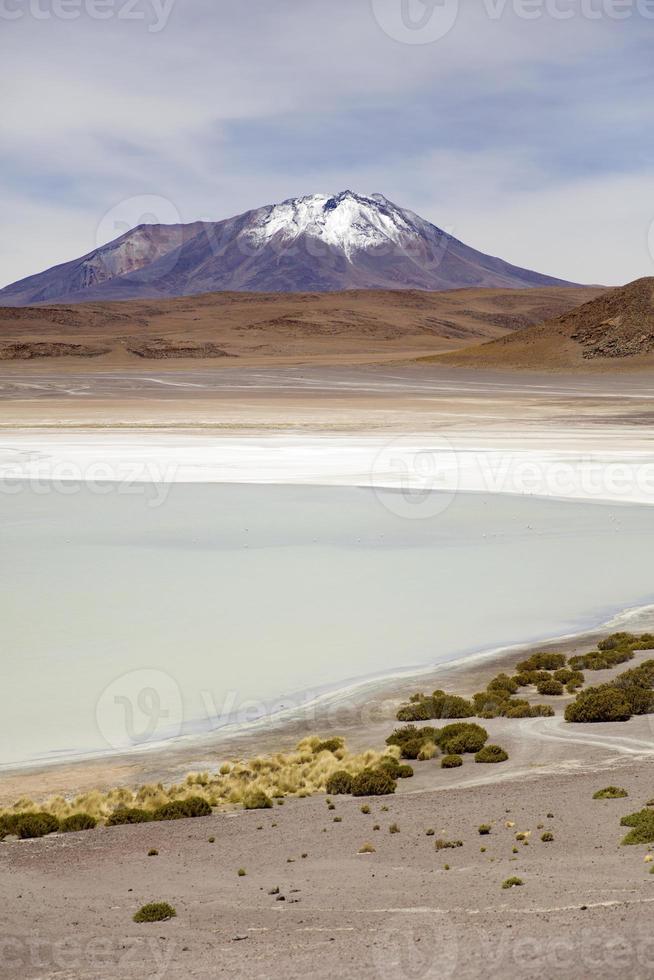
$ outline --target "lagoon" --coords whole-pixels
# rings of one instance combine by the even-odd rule
[[[351,487],[207,484],[135,485],[40,485],[17,485],[0,494],[0,616],[2,621],[0,707],[3,734],[0,765],[13,766],[113,753],[128,748],[146,748],[179,735],[191,736],[298,704],[326,690],[344,688],[361,679],[409,671],[495,647],[585,630],[623,609],[653,601],[654,511],[648,507],[485,494],[427,495],[408,501],[400,492]]]

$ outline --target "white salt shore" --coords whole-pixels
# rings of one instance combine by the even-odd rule
[[[13,493],[18,485],[73,481],[87,484],[118,483],[234,483],[386,487],[405,492],[408,508],[432,491],[502,493],[570,499],[650,504],[654,502],[654,449],[647,435],[617,427],[612,431],[603,428],[601,442],[593,430],[567,429],[484,433],[458,431],[454,434],[415,433],[391,437],[374,434],[238,434],[220,435],[199,431],[97,431],[55,432],[16,430],[2,433],[0,440],[0,492]]]

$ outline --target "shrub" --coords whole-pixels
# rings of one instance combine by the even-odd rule
[[[614,786],[610,786],[600,790],[599,790],[593,794],[593,800],[615,799],[628,797],[628,792],[621,788]]]
[[[524,884],[523,880],[518,877],[513,876],[507,879],[503,882],[502,887],[504,889],[508,889],[521,886]]]
[[[386,744],[390,746],[399,746],[400,748],[407,742],[411,742],[415,740],[419,740],[421,745],[429,741],[437,742],[440,730],[430,726],[424,726],[418,729],[413,723],[400,728],[395,729],[386,740]]]
[[[630,686],[623,689],[623,693],[626,700],[633,715],[646,715],[654,712],[654,692],[642,688],[637,686]]]
[[[203,797],[196,796],[192,797],[189,797],[182,801],[184,808],[188,817],[201,817],[211,815],[212,809],[209,803]]]
[[[433,704],[426,699],[416,703],[412,703],[402,706],[398,711],[396,716],[398,720],[403,722],[424,721],[428,720],[434,717],[434,711]]]
[[[443,691],[435,691],[430,698],[423,695],[416,695],[409,703],[402,706],[397,713],[397,719],[404,722],[423,721],[434,719],[466,718],[475,716],[475,709],[471,702],[459,696],[447,694]]]
[[[445,849],[452,849],[459,848],[463,846],[463,842],[459,840],[455,840],[449,841],[441,839],[435,840],[435,849],[438,851]]]
[[[240,877],[246,876],[247,874],[246,870],[243,868],[239,868],[236,874]]]
[[[251,790],[246,792],[243,798],[243,806],[245,810],[265,809],[273,807],[272,801],[268,795],[262,790]]]
[[[97,821],[94,817],[87,813],[82,812],[73,814],[63,819],[60,823],[60,830],[63,832],[72,832],[90,830],[96,828]]]
[[[319,754],[320,752],[327,751],[333,754],[344,748],[344,739],[340,737],[333,737],[322,741],[321,741],[316,745],[314,750],[315,754]]]
[[[623,693],[608,685],[586,689],[578,694],[574,702],[568,705],[565,710],[565,721],[573,723],[609,722],[614,721],[625,721],[629,719],[632,713],[628,703]]]
[[[361,813],[366,815],[370,814],[371,810],[370,811],[370,806],[366,804],[365,804],[360,807],[360,811]]]
[[[483,836],[485,835],[489,835],[491,831],[491,827],[492,826],[483,824],[479,826],[478,830],[479,834]]]
[[[370,843],[365,843],[359,848],[358,853],[361,854],[376,853],[376,848]]]
[[[622,839],[622,845],[633,845],[641,843],[649,843],[654,842],[654,812],[648,809],[644,809],[636,813],[628,815],[622,818],[621,825],[632,828],[628,834]]]
[[[418,755],[418,761],[429,761],[438,755],[438,750],[434,742],[425,742],[422,746]]]
[[[445,769],[457,768],[463,765],[463,760],[460,755],[451,755],[451,754],[443,757],[441,761],[441,767]]]
[[[445,726],[437,736],[437,740],[446,754],[454,754],[473,753],[479,751],[488,739],[487,730],[477,724],[461,722]]]
[[[564,687],[561,682],[552,678],[546,681],[540,681],[537,686],[538,693],[544,696],[557,696],[562,695],[564,691]]]
[[[515,694],[520,686],[518,682],[515,678],[510,677],[505,673],[501,673],[491,680],[487,686],[487,691],[500,693],[505,692],[508,694]]]
[[[109,816],[106,822],[106,826],[111,826],[127,824],[134,824],[152,821],[154,818],[153,812],[149,810],[141,808],[134,808],[120,807]]]
[[[391,834],[395,834],[400,833],[400,829],[398,823],[394,823],[389,826],[389,833]]]
[[[184,800],[177,800],[171,801],[155,809],[153,815],[153,819],[157,821],[182,819],[186,818],[206,816],[211,814],[211,807],[206,800],[201,797],[190,797]]]
[[[394,779],[385,771],[381,769],[371,769],[369,768],[364,770],[352,779],[351,788],[352,795],[357,797],[387,795],[394,793],[397,785]]]
[[[0,838],[12,833],[22,839],[36,838],[44,836],[59,830],[59,822],[55,816],[43,811],[35,812],[21,812],[4,815],[0,821]]]
[[[142,907],[133,915],[133,921],[137,923],[156,922],[166,921],[176,916],[176,910],[170,905],[164,902],[148,903]]]
[[[496,745],[487,745],[475,754],[475,763],[500,763],[508,760],[508,755],[504,749]]]
[[[402,758],[412,760],[417,760],[423,748],[423,744],[429,744],[416,737],[415,738],[404,742],[401,746],[401,754]]]
[[[159,853],[157,849],[153,848],[151,848],[148,852],[148,856],[158,856]]]
[[[532,671],[553,671],[565,667],[566,663],[566,657],[562,654],[542,652],[534,654],[517,665],[517,672]]]
[[[327,793],[333,795],[345,795],[352,793],[352,783],[353,779],[352,775],[344,770],[339,770],[331,775],[327,781],[326,786]]]
[[[551,717],[555,715],[554,709],[550,705],[540,704],[530,706],[529,717]]]
[[[402,764],[397,767],[396,774],[393,778],[397,778],[404,779],[413,777],[414,773],[413,769],[410,765],[406,764]]]
[[[554,841],[554,836],[551,832],[547,831],[541,835],[541,841],[544,842],[550,842]]]

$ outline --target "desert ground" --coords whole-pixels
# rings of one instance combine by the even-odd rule
[[[237,360],[239,365],[330,363],[338,365],[369,363],[433,354],[492,339],[567,311],[605,292],[599,287],[547,287],[518,290],[467,289],[448,292],[400,291],[349,291],[337,293],[214,293],[176,299],[12,308],[0,307],[0,359],[9,363],[46,360],[65,376],[80,362],[100,371],[113,367],[140,372],[163,360],[178,368],[190,359],[212,368]]]
[[[560,716],[567,698],[539,698],[556,704],[556,718],[485,721],[491,737],[509,750],[510,761],[500,766],[476,766],[470,757],[459,770],[442,771],[437,759],[415,763],[415,777],[400,781],[396,796],[363,800],[336,796],[331,810],[323,794],[258,811],[228,810],[204,818],[96,830],[0,844],[4,915],[2,976],[9,978],[147,978],[303,976],[308,971],[319,977],[521,977],[650,976],[652,880],[648,846],[623,847],[620,817],[644,806],[651,797],[652,730],[649,718],[605,725],[568,726]],[[392,711],[417,685],[408,679],[351,704],[273,734],[261,732],[194,756],[198,764],[293,743],[308,728],[344,733],[350,743],[375,744],[393,727]],[[436,683],[467,694],[530,651],[513,650],[495,659],[444,667],[418,680],[427,691]],[[132,914],[149,901],[167,901],[176,908],[177,917],[164,923],[134,924]],[[182,769],[191,759],[167,754],[142,766],[143,779]],[[62,777],[40,772],[23,781],[23,790],[54,788]],[[589,648],[599,634],[551,644],[551,648],[570,654]],[[593,801],[593,793],[612,783],[627,790],[628,799]],[[78,769],[78,787],[100,775],[96,766]],[[437,850],[437,840],[462,841],[461,847]],[[2,797],[13,791],[12,777],[2,778]],[[502,883],[515,875],[521,886],[503,890]],[[640,616],[639,628],[654,620],[650,609]],[[105,778],[116,779],[120,765],[105,771]],[[600,671],[597,681],[609,680],[613,671]],[[481,824],[490,825],[490,833],[480,836]]]

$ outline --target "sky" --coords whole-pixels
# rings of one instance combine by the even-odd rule
[[[537,271],[580,282],[619,284],[654,272],[654,0],[0,0],[0,217],[0,286],[85,253],[142,221],[219,220],[254,207],[305,194],[344,190],[382,194],[477,248]]]

